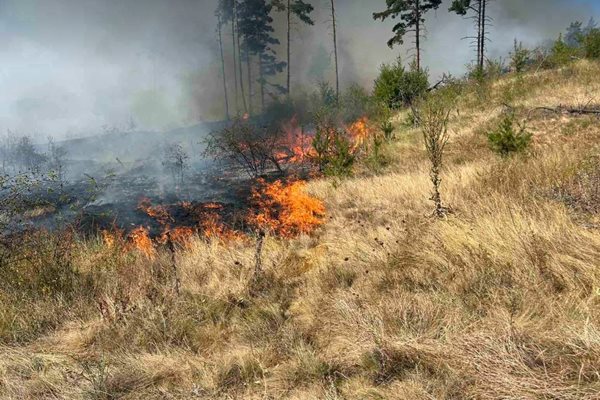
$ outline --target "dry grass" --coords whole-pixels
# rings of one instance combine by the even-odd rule
[[[288,241],[266,238],[264,253],[265,284],[259,293],[250,293],[254,254],[254,243],[221,244],[198,241],[177,256],[183,291],[175,296],[167,259],[125,258],[97,243],[77,243],[72,255],[77,290],[67,288],[46,297],[1,290],[0,333],[0,398],[11,399],[164,399],[600,399],[600,232],[590,222],[598,208],[586,207],[597,198],[597,161],[600,124],[590,118],[537,115],[528,123],[535,137],[533,150],[526,156],[501,161],[488,150],[483,133],[498,117],[510,78],[496,84],[488,105],[465,100],[460,115],[454,119],[447,166],[443,175],[442,194],[454,213],[444,220],[432,219],[426,157],[412,129],[401,131],[401,140],[391,146],[392,163],[383,175],[349,179],[336,186],[325,180],[311,182],[308,189],[327,203],[328,223],[314,236]],[[588,79],[600,73],[599,65],[583,62],[562,71],[550,71],[524,78],[529,89],[515,97],[515,105],[526,107],[565,104],[600,95],[600,87]]]

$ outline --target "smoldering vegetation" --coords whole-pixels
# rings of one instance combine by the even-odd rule
[[[58,140],[50,138],[47,144],[34,143],[31,137],[10,133],[2,138],[1,152],[4,188],[3,196],[8,197],[14,193],[14,201],[23,202],[5,216],[14,219],[10,224],[14,230],[20,227],[44,227],[53,229],[72,223],[78,223],[84,231],[92,232],[112,226],[127,229],[149,222],[146,215],[135,211],[141,198],[149,198],[158,203],[185,201],[218,201],[234,203],[239,200],[235,181],[240,177],[232,170],[229,180],[219,164],[204,156],[205,139],[210,132],[221,127],[225,123],[213,123],[163,133],[131,131],[109,131],[97,136],[76,139]]]

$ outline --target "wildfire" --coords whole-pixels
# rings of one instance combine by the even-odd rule
[[[214,238],[224,241],[240,240],[246,238],[245,234],[232,228],[224,219],[226,215],[224,204],[208,203],[202,204],[186,202],[164,206],[153,206],[149,199],[142,199],[137,207],[162,225],[162,232],[153,239],[148,228],[139,226],[126,235],[118,229],[101,231],[102,240],[108,248],[120,248],[126,252],[134,251],[152,260],[158,256],[158,245],[174,244],[184,247],[190,246],[194,237],[199,236],[209,240]],[[259,180],[258,184],[252,191],[250,201],[254,211],[250,211],[245,218],[250,227],[270,232],[284,238],[292,238],[302,234],[310,234],[324,223],[325,209],[324,205],[320,200],[309,195],[305,191],[306,185],[304,181],[283,182],[279,180],[269,184],[263,180]],[[174,227],[170,226],[181,219],[185,219],[182,225]]]
[[[128,236],[128,240],[130,245],[128,247],[129,250],[136,250],[145,256],[150,259],[154,259],[158,255],[153,242],[150,237],[148,229],[144,227],[138,227],[131,232]]]
[[[202,205],[203,208],[209,210],[221,210],[223,209],[223,205],[222,204],[214,203],[206,203]]]
[[[196,234],[196,230],[190,227],[177,227],[173,229],[168,229],[164,230],[159,239],[159,242],[164,244],[170,241],[173,243],[183,247],[189,247],[192,239]]]
[[[241,238],[243,235],[229,227],[222,220],[221,214],[225,208],[222,204],[214,203],[194,204],[190,202],[181,202],[175,205],[169,206],[153,206],[148,199],[143,199],[137,207],[162,225],[162,232],[157,239],[157,243],[166,244],[170,241],[182,246],[188,246],[192,238],[200,232],[201,236],[208,238],[217,238],[226,241]],[[173,223],[177,222],[173,215],[185,215],[189,225],[183,225],[172,227]]]
[[[215,213],[211,213],[206,215],[201,223],[204,236],[207,239],[216,238],[226,242],[230,241],[243,239],[244,235],[241,233],[232,229],[222,222],[222,219],[220,215]]]
[[[122,236],[120,232],[116,231],[115,232],[107,230],[101,230],[101,235],[103,242],[106,246],[110,248],[114,248],[116,244],[122,240]]]
[[[277,153],[277,159],[281,162],[298,164],[307,161],[314,153],[312,146],[312,139],[313,135],[305,132],[303,128],[299,125],[296,116],[282,126],[285,134],[280,146],[283,149]]]
[[[352,148],[353,152],[355,152],[364,145],[366,141],[370,138],[371,134],[371,130],[369,127],[369,121],[367,117],[362,117],[347,127],[347,130],[351,137],[353,143]]]
[[[142,198],[138,205],[138,209],[142,211],[148,215],[156,220],[163,225],[166,225],[170,221],[172,221],[172,218],[168,210],[163,206],[152,206],[150,199],[146,198]]]
[[[278,180],[270,185],[260,180],[258,189],[253,189],[252,199],[258,210],[249,216],[249,223],[261,229],[270,231],[282,237],[290,238],[303,234],[309,234],[324,223],[325,208],[323,203],[305,192],[306,183],[302,181],[297,181],[285,184]]]

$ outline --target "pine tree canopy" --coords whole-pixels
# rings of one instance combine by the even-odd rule
[[[240,3],[238,12],[239,18],[239,32],[243,40],[244,48],[249,52],[253,54],[260,54],[271,49],[271,45],[279,44],[279,40],[272,36],[274,30],[272,26],[273,19],[270,15],[273,6],[264,0],[246,0]]]
[[[234,12],[235,0],[219,0],[218,7],[216,13],[220,18],[220,21],[222,25],[229,23],[234,20]]]
[[[309,3],[307,3],[302,0],[291,0],[290,3],[290,12],[297,17],[303,22],[309,25],[314,25],[314,21],[311,19],[310,14],[314,11],[314,7]],[[271,4],[278,11],[285,11],[287,8],[287,0],[273,0]]]
[[[466,15],[469,9],[472,9],[471,4],[471,0],[453,0],[453,1],[449,10],[455,12],[460,15]]]
[[[372,18],[384,21],[388,18],[396,19],[399,15],[401,21],[393,27],[394,36],[388,42],[388,46],[392,47],[397,44],[403,44],[405,35],[416,25],[425,22],[424,15],[427,11],[439,8],[443,0],[386,0],[387,9],[381,12],[374,13]]]

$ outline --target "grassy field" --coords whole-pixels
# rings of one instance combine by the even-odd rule
[[[397,116],[397,139],[383,150],[389,163],[377,174],[365,170],[350,179],[335,183],[326,179],[311,181],[307,189],[326,204],[327,221],[314,235],[291,240],[265,238],[263,262],[265,273],[260,282],[252,281],[256,244],[249,242],[221,243],[198,240],[175,256],[181,280],[180,295],[174,294],[170,255],[162,254],[153,262],[142,256],[124,255],[99,241],[86,243],[42,234],[21,245],[30,252],[1,275],[5,282],[0,289],[0,398],[5,399],[583,399],[600,399],[600,121],[594,116],[553,114],[532,108],[600,104],[600,64],[582,61],[559,70],[541,71],[521,77],[509,76],[461,96],[450,126],[451,137],[443,173],[442,197],[452,212],[444,219],[432,218],[431,185],[420,130],[406,127],[403,114]],[[518,119],[525,120],[534,140],[528,153],[503,160],[488,149],[486,132],[497,125],[505,103],[513,105]]]

